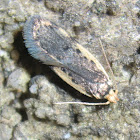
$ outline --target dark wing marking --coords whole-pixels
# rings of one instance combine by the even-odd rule
[[[40,30],[35,31],[34,29],[36,25],[35,24],[36,20],[41,18],[39,17],[41,16],[33,16],[32,18],[25,23],[23,34],[25,40],[25,44],[26,48],[28,48],[29,53],[35,58],[42,61],[44,63],[48,65],[62,66],[62,63],[52,55],[46,51],[48,50],[42,47],[45,44],[43,44],[45,40],[44,39],[44,34],[40,32],[38,31]],[[34,38],[34,35],[36,35],[36,38]]]
[[[73,40],[66,34],[65,34],[64,30],[53,23],[50,22],[45,19],[44,19],[39,16],[34,16],[25,24],[24,31],[24,35],[26,47],[28,48],[30,54],[35,58],[40,60],[44,63],[48,65],[52,65],[60,67],[65,67],[70,70],[74,72],[82,77],[87,80],[90,80],[91,83],[98,82],[103,82],[107,80],[107,75],[101,65],[94,61],[98,61],[95,59],[93,59],[93,63],[90,62],[90,60],[94,56],[88,56],[89,51],[88,53],[82,46],[76,44],[78,43],[77,42]],[[81,54],[77,53],[77,51],[80,47]]]

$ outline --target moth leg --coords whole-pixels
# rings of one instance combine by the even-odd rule
[[[69,104],[75,104],[86,105],[90,105],[88,106],[92,105],[90,106],[97,105],[107,105],[111,103],[108,101],[104,103],[95,103],[81,102],[63,102],[53,103],[58,105]]]

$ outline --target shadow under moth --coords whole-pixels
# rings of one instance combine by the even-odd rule
[[[65,30],[59,27],[55,24],[44,18],[36,15],[36,16],[31,17],[25,24],[24,29],[24,34],[25,44],[31,56],[43,62],[44,64],[49,65],[52,70],[61,78],[70,85],[81,93],[92,98],[94,97],[98,99],[107,99],[108,101],[104,103],[95,103],[73,102],[67,102],[70,103],[77,103],[89,105],[103,105],[111,103],[109,102],[113,102],[115,103],[119,100],[117,96],[117,90],[113,90],[113,86],[111,80],[110,80],[108,75],[102,66],[96,58],[86,49],[78,43],[78,42],[71,38]],[[57,104],[62,104],[66,102],[61,102]]]

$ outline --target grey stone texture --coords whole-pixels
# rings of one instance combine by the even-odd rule
[[[77,140],[140,140],[140,127],[139,129],[140,119],[140,25],[140,1],[136,0],[74,0],[4,0],[0,0],[0,140],[58,140],[62,139]],[[75,39],[95,56],[105,68],[111,79],[113,79],[109,70],[100,46],[99,39],[101,39],[109,62],[114,73],[115,81],[119,91],[118,95],[120,99],[117,104],[111,104],[107,106],[64,105],[56,105],[55,102],[76,101],[85,101],[92,100],[87,98],[73,89],[52,72],[48,67],[34,59],[29,55],[24,45],[24,40],[22,34],[22,30],[25,22],[31,15],[39,15],[44,16],[64,29]],[[98,100],[93,99],[93,102]]]

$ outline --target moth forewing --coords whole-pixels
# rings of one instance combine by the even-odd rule
[[[97,68],[104,73],[104,74],[108,80],[109,81],[110,81],[109,77],[105,70],[98,60],[86,49],[81,45],[77,43],[78,44],[76,44],[79,49],[83,54],[85,56],[90,60],[91,60],[95,63]]]
[[[69,75],[62,71],[60,67],[52,67],[53,71],[62,79],[68,84],[77,90],[81,93],[87,96],[92,97],[91,95],[87,94],[85,88],[80,85],[76,84],[73,82],[72,83],[72,79]]]
[[[83,94],[84,94],[90,97],[95,97],[98,99],[107,99],[111,102],[115,102],[118,98],[117,97],[117,92],[114,92],[108,75],[102,66],[96,58],[86,49],[70,37],[66,31],[55,24],[39,16],[34,16],[28,21],[27,21],[24,27],[24,34],[25,44],[28,49],[29,53],[35,58],[50,66],[51,69],[60,77],[66,82],[74,88]]]

